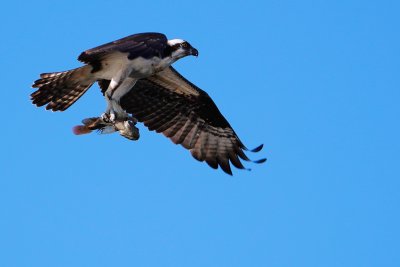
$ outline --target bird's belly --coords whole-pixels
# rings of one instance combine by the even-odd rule
[[[151,76],[160,71],[164,69],[171,64],[165,60],[155,57],[148,59],[141,57],[136,58],[131,60],[126,57],[120,57],[114,56],[113,58],[109,58],[103,62],[103,68],[99,71],[95,73],[99,78],[112,80],[111,79],[117,76],[122,72],[126,72],[129,77],[139,79],[145,78]]]

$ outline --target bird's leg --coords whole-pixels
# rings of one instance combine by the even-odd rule
[[[112,79],[108,88],[105,93],[105,97],[107,104],[107,108],[105,112],[101,116],[105,121],[114,123],[117,121],[124,121],[128,119],[128,115],[125,111],[120,105],[119,100],[128,92],[132,89],[137,80],[123,75],[116,78],[117,79]]]
[[[112,105],[110,97],[106,91],[105,96],[105,98],[107,103],[107,107],[105,112],[100,115],[102,116],[100,116],[103,121],[107,123],[111,123],[113,118],[114,119],[115,119],[115,115],[112,119],[111,115]]]
[[[128,116],[127,112],[121,107],[120,103],[120,99],[132,89],[135,84],[137,80],[129,76],[130,71],[125,69],[120,72],[116,77],[112,79],[105,93],[105,97],[107,104],[107,108],[105,112],[101,116],[102,120],[106,123],[112,125],[116,131],[118,131],[123,136],[131,140],[137,140],[139,137],[139,130],[134,126],[138,120],[132,118]]]
[[[101,117],[105,122],[110,123],[114,123],[117,121],[124,121],[128,119],[128,115],[124,109],[120,106],[119,101],[116,100],[111,98],[111,100],[107,94],[106,93],[107,108],[105,112],[101,115]]]

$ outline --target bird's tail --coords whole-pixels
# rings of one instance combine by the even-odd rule
[[[82,96],[91,86],[96,80],[94,76],[91,72],[93,67],[89,65],[85,65],[85,66],[71,70],[62,72],[44,73],[40,74],[40,79],[36,80],[32,86],[34,88],[38,88],[38,90],[31,94],[31,99],[33,103],[39,107],[47,104],[46,109],[50,109],[54,111],[64,111]]]

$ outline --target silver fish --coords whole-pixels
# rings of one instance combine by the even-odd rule
[[[138,140],[140,136],[139,129],[135,126],[138,120],[133,117],[128,117],[128,119],[124,121],[117,121],[113,122],[105,120],[101,117],[93,117],[87,118],[82,120],[83,125],[78,125],[73,128],[73,133],[77,135],[87,134],[93,132],[91,131],[96,131],[102,134],[108,134],[113,133],[119,131],[120,135],[130,140]]]

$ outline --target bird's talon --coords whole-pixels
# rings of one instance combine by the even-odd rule
[[[102,113],[101,115],[101,119],[106,123],[110,123],[111,122],[110,119],[110,115],[107,113]]]
[[[115,113],[111,113],[110,112],[109,117],[110,122],[115,123],[116,121],[116,117]]]

